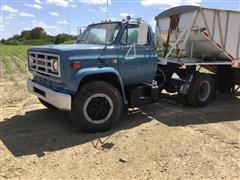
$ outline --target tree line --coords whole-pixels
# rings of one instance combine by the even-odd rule
[[[20,35],[14,35],[11,37],[5,40],[6,39],[2,39],[0,42],[0,44],[11,45],[37,45],[52,44],[71,43],[75,42],[77,38],[77,36],[75,36],[67,34],[59,34],[55,36],[52,36],[46,33],[46,31],[41,27],[36,27],[31,30],[26,30],[22,31]]]

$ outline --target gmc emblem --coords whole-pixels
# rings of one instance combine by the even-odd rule
[[[41,60],[37,60],[37,64],[39,65],[43,65],[44,67],[45,63],[45,62]]]

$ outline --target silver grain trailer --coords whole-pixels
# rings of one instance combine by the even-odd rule
[[[197,106],[202,106],[208,103],[217,91],[220,92],[234,92],[239,89],[240,81],[240,11],[233,11],[214,9],[205,8],[194,6],[180,6],[166,10],[155,17],[156,23],[156,37],[162,56],[159,60],[159,71],[163,71],[162,76],[158,77],[164,79],[164,87],[167,91],[180,93],[188,103]]]

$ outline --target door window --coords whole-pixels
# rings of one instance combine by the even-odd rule
[[[131,45],[135,43],[136,44],[137,44],[139,31],[139,25],[128,25],[128,26],[124,31],[121,41],[122,44],[125,45]],[[147,43],[146,45],[149,44],[149,38],[148,36]]]
[[[139,30],[139,26],[137,25],[129,25],[125,30],[123,35],[122,38],[121,43],[125,45],[130,45],[134,43],[137,43]]]

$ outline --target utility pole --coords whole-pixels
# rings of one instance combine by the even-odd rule
[[[108,0],[107,1],[107,20],[109,17],[109,13],[108,15],[109,12],[109,8],[108,10],[109,6]]]

